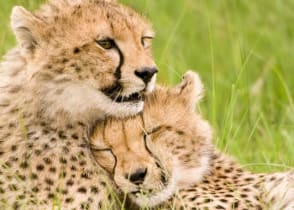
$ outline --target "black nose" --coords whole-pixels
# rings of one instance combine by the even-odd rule
[[[154,74],[156,74],[158,72],[157,68],[142,68],[144,69],[137,70],[135,71],[135,75],[143,80],[146,85],[149,81],[150,81]]]
[[[138,169],[133,173],[128,176],[128,179],[133,183],[137,185],[139,185],[143,183],[146,175],[147,173],[147,168],[142,168]]]

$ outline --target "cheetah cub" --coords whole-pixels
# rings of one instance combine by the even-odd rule
[[[173,88],[157,87],[153,93],[146,98],[146,105],[141,115],[127,120],[108,119],[104,122],[98,123],[91,139],[92,149],[98,163],[112,176],[115,183],[134,203],[143,208],[148,208],[161,204],[159,209],[193,209],[197,210],[218,209],[258,209],[289,210],[293,208],[294,200],[294,172],[289,172],[270,174],[254,174],[241,168],[234,160],[218,151],[212,144],[212,130],[207,122],[194,109],[195,105],[202,96],[202,83],[195,73],[189,72],[184,75],[183,82]]]
[[[121,117],[132,116],[143,110],[143,104],[142,95],[153,91],[157,70],[151,54],[151,42],[154,34],[148,21],[131,9],[110,0],[51,0],[35,12],[31,12],[19,6],[14,7],[11,16],[11,26],[19,44],[5,56],[0,69],[0,209],[53,209],[55,204],[64,209],[96,209],[101,206],[101,201],[107,201],[105,197],[106,185],[104,179],[111,183],[98,167],[89,150],[88,145],[87,133],[93,122],[109,116]]]

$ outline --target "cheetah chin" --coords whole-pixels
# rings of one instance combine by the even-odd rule
[[[178,181],[176,173],[176,170],[174,170],[171,177],[169,178],[168,183],[160,192],[152,193],[145,193],[141,191],[139,191],[133,192],[129,194],[130,199],[136,204],[141,207],[148,207],[148,208],[156,206],[166,201],[173,196],[175,192],[177,187]]]

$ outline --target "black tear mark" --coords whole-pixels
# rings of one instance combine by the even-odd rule
[[[115,42],[114,41],[114,46],[117,51],[119,55],[119,63],[118,67],[117,67],[115,72],[114,75],[117,80],[119,80],[121,77],[121,68],[124,63],[124,57],[122,52]]]

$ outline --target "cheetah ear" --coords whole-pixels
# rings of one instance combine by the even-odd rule
[[[196,103],[197,103],[202,99],[203,95],[203,84],[198,74],[192,71],[188,71],[184,74],[182,82],[176,86],[173,90],[176,95],[177,100],[182,100],[187,107],[188,107],[190,111],[194,112]]]
[[[21,48],[26,50],[33,51],[33,50],[38,44],[37,42],[39,35],[37,31],[38,27],[40,27],[41,21],[41,20],[34,15],[33,14],[22,7],[18,6],[15,6],[12,11],[11,18],[11,27]]]

